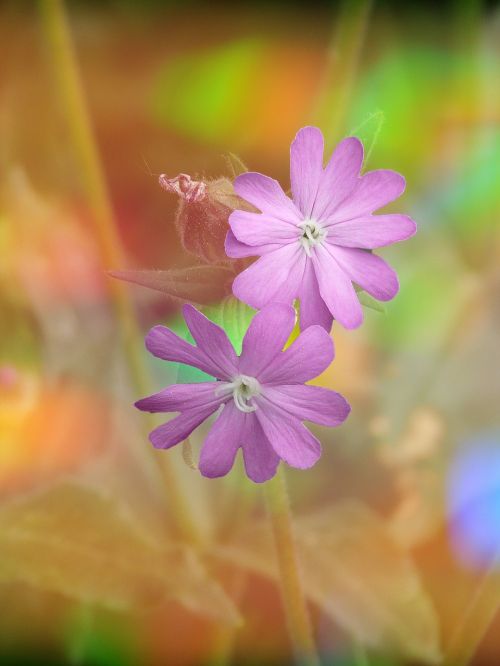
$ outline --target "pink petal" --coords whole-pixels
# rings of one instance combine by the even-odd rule
[[[401,196],[405,188],[405,179],[399,174],[391,170],[375,170],[367,173],[360,178],[351,193],[335,210],[332,210],[322,219],[331,223],[344,221],[370,214]]]
[[[267,481],[275,475],[280,459],[272,447],[263,431],[261,425],[253,412],[252,414],[246,414],[245,429],[243,434],[242,445],[245,469],[248,477],[253,481],[257,483],[261,483]]]
[[[310,218],[318,191],[319,184],[323,173],[323,160],[324,142],[322,133],[318,128],[309,126],[300,129],[291,145],[290,154],[290,165],[291,187],[295,204],[305,219]]]
[[[180,412],[196,408],[207,407],[213,403],[216,407],[221,403],[222,399],[216,395],[216,389],[218,385],[216,382],[204,382],[200,383],[171,385],[159,392],[135,402],[136,407],[141,410],[153,413],[160,412]]]
[[[229,230],[226,236],[225,243],[225,250],[228,257],[235,258],[242,258],[260,256],[280,248],[281,244],[271,244],[255,246],[250,246],[238,241],[231,230]]]
[[[241,441],[241,436],[246,414],[242,412],[230,401],[224,407],[212,426],[209,433],[202,446],[199,463],[199,468],[202,475],[209,478],[214,478],[223,476],[231,470]]]
[[[180,338],[168,328],[159,325],[152,328],[147,335],[145,340],[146,348],[155,356],[164,360],[176,362],[196,367],[210,375],[222,379],[226,379],[226,374],[221,372],[220,368],[201,350],[185,341]]]
[[[306,255],[299,243],[284,246],[263,256],[237,276],[233,283],[233,293],[235,297],[253,307],[259,309],[272,301],[291,304],[298,294],[305,268],[306,260]]]
[[[228,338],[224,330],[213,322],[191,305],[185,304],[183,307],[183,314],[187,325],[193,337],[199,348],[211,361],[218,370],[217,377],[227,378],[231,378],[235,375],[238,363],[238,359],[233,347]]]
[[[357,284],[376,299],[383,301],[391,300],[399,291],[399,282],[395,271],[380,257],[366,250],[357,249],[334,246],[329,246],[330,252],[345,271],[351,280]]]
[[[311,326],[300,334],[293,344],[275,358],[259,376],[259,382],[271,385],[292,384],[301,384],[321,374],[330,364],[334,357],[333,341],[322,326]]]
[[[285,410],[298,419],[310,421],[322,425],[334,427],[340,425],[347,418],[351,408],[343,396],[329,389],[307,385],[282,385],[274,387],[265,387],[265,396],[269,401]]]
[[[328,228],[328,242],[346,247],[370,249],[384,246],[407,239],[416,233],[416,224],[412,219],[404,215],[394,214],[387,215],[370,215],[332,224]]]
[[[337,208],[342,201],[353,191],[359,180],[359,174],[363,160],[363,145],[356,137],[348,137],[340,142],[335,149],[329,162],[324,171],[319,185],[317,197],[314,206],[312,217],[317,220],[327,219],[328,215]]]
[[[302,331],[310,326],[315,325],[319,325],[329,332],[332,326],[333,317],[327,307],[320,294],[319,287],[313,266],[312,261],[308,260],[298,296],[300,300],[300,327]]]
[[[295,309],[290,305],[275,303],[266,306],[254,316],[244,337],[242,347],[242,353],[240,359],[240,372],[258,378],[262,370],[266,368],[276,355],[280,353],[289,337],[295,325]]]
[[[263,396],[254,399],[259,406],[255,413],[263,430],[271,445],[280,458],[293,467],[303,469],[308,468],[315,464],[321,455],[321,444],[300,421],[278,406],[272,403]]]
[[[197,427],[217,409],[218,403],[213,405],[187,410],[168,422],[156,428],[150,433],[149,438],[155,448],[167,449],[177,444],[187,438],[196,427]]]
[[[250,203],[263,213],[270,215],[295,225],[302,220],[300,213],[297,209],[292,200],[288,198],[277,181],[267,176],[253,172],[249,172],[239,175],[234,181],[234,188],[236,193],[243,199]]]
[[[237,240],[248,245],[257,246],[265,244],[277,244],[281,245],[299,240],[302,232],[297,226],[276,218],[269,215],[253,213],[245,211],[236,210],[231,213],[229,220],[229,224]]]
[[[316,246],[312,258],[321,296],[334,318],[338,320],[345,328],[350,329],[358,327],[363,322],[363,312],[350,278],[333,257],[329,250],[332,246],[325,244]]]

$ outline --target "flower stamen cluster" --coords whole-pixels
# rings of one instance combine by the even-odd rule
[[[251,413],[257,410],[257,406],[251,401],[253,397],[261,395],[261,388],[259,382],[253,377],[244,375],[240,375],[235,378],[233,382],[228,383],[224,383],[221,387],[216,390],[216,395],[221,395],[232,392],[234,403],[239,410],[245,413]]]
[[[311,250],[312,248],[323,241],[326,236],[326,229],[322,227],[319,223],[311,219],[310,220],[306,220],[300,224],[298,226],[303,232],[300,238],[300,242],[308,257],[312,257]]]

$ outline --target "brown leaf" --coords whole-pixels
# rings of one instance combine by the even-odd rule
[[[411,560],[391,537],[382,520],[367,507],[353,500],[325,508],[316,514],[296,520],[296,536],[306,595],[334,620],[358,640],[368,645],[432,663],[439,661],[438,631],[437,618],[431,602],[420,582],[417,570]],[[221,556],[267,577],[278,578],[274,547],[268,525],[259,524],[247,529],[231,543],[221,548]]]
[[[176,300],[187,301],[200,305],[214,303],[230,293],[232,280],[234,279],[234,271],[230,266],[212,265],[204,265],[178,269],[160,270],[114,270],[109,272],[109,276],[161,292]]]
[[[0,582],[24,582],[45,590],[56,592],[85,602],[98,604],[117,609],[148,607],[173,598],[198,613],[232,623],[239,621],[237,611],[218,583],[209,578],[201,561],[194,551],[180,544],[158,544],[141,528],[127,511],[114,499],[85,486],[72,483],[68,480],[39,493],[9,501],[0,508]]]

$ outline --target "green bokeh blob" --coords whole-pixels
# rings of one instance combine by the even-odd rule
[[[152,108],[154,116],[158,121],[182,132],[196,139],[212,142],[231,135],[238,127],[247,101],[251,94],[251,80],[263,62],[265,47],[262,41],[255,39],[244,39],[227,44],[211,51],[180,56],[169,61],[161,70],[154,84],[152,95]]]

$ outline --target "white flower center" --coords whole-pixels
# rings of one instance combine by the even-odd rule
[[[303,247],[306,253],[310,257],[311,255],[311,248],[322,242],[326,235],[326,231],[319,223],[309,218],[298,225],[302,232],[299,242]]]
[[[251,403],[252,397],[260,395],[261,389],[259,382],[253,377],[243,375],[239,375],[231,383],[225,383],[217,389],[217,393],[227,393],[232,392],[234,403],[239,410],[246,413],[256,411],[257,406]]]

